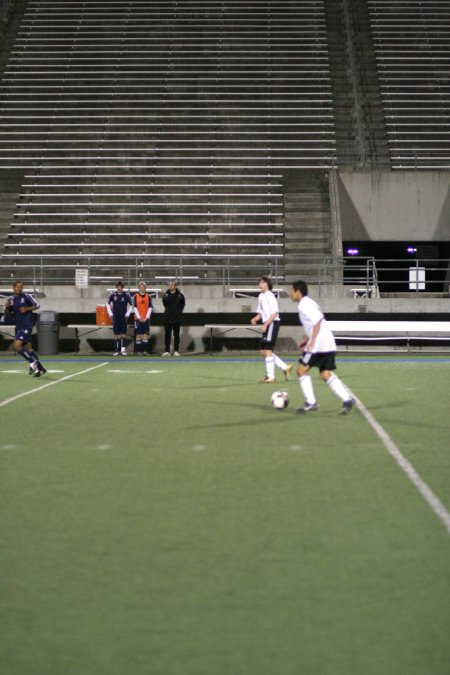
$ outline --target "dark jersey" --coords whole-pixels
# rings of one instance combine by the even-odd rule
[[[15,294],[9,297],[7,303],[12,311],[17,333],[24,331],[31,333],[34,323],[34,319],[33,312],[29,311],[23,314],[19,312],[21,307],[35,307],[37,310],[40,306],[39,303],[33,299],[31,295],[23,292],[18,295]]]
[[[125,318],[132,306],[132,301],[131,297],[128,293],[124,292],[120,293],[116,291],[109,296],[108,303],[114,318]]]
[[[175,323],[181,323],[182,315],[185,305],[185,296],[177,288],[173,293],[168,290],[163,294],[163,303],[165,310],[164,317],[164,321],[166,324]]]

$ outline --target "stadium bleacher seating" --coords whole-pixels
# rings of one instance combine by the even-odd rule
[[[1,136],[0,157],[4,167],[26,169],[25,181],[6,248],[12,263],[43,265],[60,277],[62,268],[90,262],[92,277],[114,276],[127,267],[141,265],[156,274],[180,267],[202,276],[222,277],[224,267],[238,266],[254,275],[255,269],[275,269],[282,276],[283,242],[282,170],[286,168],[327,168],[333,164],[334,136],[323,2],[308,0],[299,3],[251,1],[245,4],[212,0],[184,3],[101,0],[83,3],[54,0],[30,0],[2,83]]]
[[[421,169],[450,169],[450,4],[445,0],[395,0],[367,0],[381,87],[391,158],[392,169],[416,168]]]
[[[245,4],[235,0],[146,1],[94,0],[88,3],[71,0],[19,0],[24,12],[0,83],[0,170],[25,173],[1,260],[1,270],[45,270],[47,280],[72,281],[75,266],[89,266],[92,281],[108,281],[134,268],[136,278],[180,273],[204,280],[245,279],[269,271],[280,280],[296,265],[300,238],[316,259],[331,255],[325,172],[350,160],[336,152],[336,124],[340,124],[339,149],[344,153],[346,138],[359,136],[350,110],[377,115],[361,122],[370,140],[374,124],[381,132],[380,140],[366,146],[372,168],[387,135],[391,168],[446,168],[450,167],[449,82],[450,6],[443,0],[345,0],[346,15],[355,23],[340,45],[335,26],[336,4],[330,0],[250,0]],[[374,94],[374,72],[366,90],[358,93],[362,105],[346,104],[345,80],[337,70],[364,13],[364,41],[373,39],[382,105],[363,105]],[[305,216],[297,233],[298,208],[285,218],[286,174],[293,171],[308,172],[301,193],[302,204],[315,204],[309,233]],[[356,87],[363,87],[367,78],[357,76],[358,44],[354,48]],[[363,53],[359,68],[370,62]],[[285,262],[292,247],[292,262]]]

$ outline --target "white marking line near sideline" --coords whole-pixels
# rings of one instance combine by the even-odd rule
[[[360,411],[381,440],[385,447],[401,469],[428,504],[436,515],[442,522],[450,534],[450,514],[436,495],[421,477],[395,444],[389,435],[354,393],[348,390],[351,396],[356,400],[357,406]]]
[[[6,406],[6,405],[22,398],[26,396],[34,394],[47,388],[72,378],[86,373],[109,364],[105,362],[78,372],[63,377],[59,379],[45,384],[35,389],[30,390],[22,393],[0,402],[0,407]]]

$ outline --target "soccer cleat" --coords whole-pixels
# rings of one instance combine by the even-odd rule
[[[117,351],[113,353],[113,356],[120,356],[120,352],[118,351]]]
[[[121,354],[122,356],[126,356],[128,355],[125,349],[123,349],[121,350]]]
[[[353,398],[350,398],[350,399],[344,402],[343,406],[339,412],[340,415],[344,415],[348,414],[356,402]]]
[[[176,357],[180,356],[180,353],[178,351],[174,351],[174,354],[172,354]]]
[[[293,366],[294,365],[291,364],[287,365],[285,370],[283,371],[284,373],[285,381],[288,381],[290,378]]]
[[[163,353],[162,356],[165,357],[170,356],[170,352],[167,351]]]
[[[34,376],[37,366],[35,363],[36,362],[34,362],[30,364],[29,368],[28,375],[30,375]]]
[[[308,413],[306,412],[316,411],[319,407],[318,403],[317,402],[311,403],[307,403],[307,402],[302,406],[298,407],[295,412],[302,413]]]
[[[269,384],[276,383],[276,382],[275,378],[270,378],[267,376],[265,376],[265,377],[257,381],[260,383]]]
[[[41,372],[40,370],[36,368],[33,373],[33,377],[40,377],[42,373]]]
[[[44,375],[47,371],[45,367],[42,366],[39,368],[40,376]]]

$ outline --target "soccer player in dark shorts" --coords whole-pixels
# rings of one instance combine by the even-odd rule
[[[124,291],[124,286],[122,281],[118,281],[116,285],[116,291],[111,294],[108,299],[107,307],[108,315],[112,318],[115,349],[114,356],[126,356],[127,320],[132,310],[132,300],[130,295]]]
[[[38,377],[46,373],[46,370],[40,361],[38,354],[32,349],[31,337],[34,321],[33,312],[40,308],[39,304],[30,294],[23,292],[23,283],[17,280],[13,285],[13,295],[8,298],[5,307],[5,313],[13,316],[16,330],[15,332],[14,345],[17,354],[23,357],[29,363],[29,374]]]
[[[342,407],[338,414],[347,415],[356,402],[351,396],[342,382],[333,371],[336,369],[335,357],[336,351],[336,344],[333,333],[328,326],[325,318],[316,302],[308,297],[308,288],[304,281],[299,280],[293,283],[289,293],[292,301],[298,303],[299,320],[303,327],[306,335],[299,344],[299,348],[304,350],[299,362],[297,370],[300,388],[305,398],[305,404],[296,410],[303,413],[318,410],[318,404],[315,397],[311,378],[309,374],[310,369],[316,366],[319,370],[321,378],[342,402]]]
[[[260,354],[264,357],[266,373],[264,377],[259,380],[260,383],[267,384],[275,383],[275,366],[279,367],[284,373],[285,380],[289,380],[292,368],[292,364],[286,364],[274,351],[278,334],[280,322],[278,303],[276,298],[272,290],[272,280],[266,276],[262,276],[259,281],[259,286],[260,292],[258,299],[257,313],[251,320],[251,325],[256,325],[261,322],[262,324],[261,329],[262,333]]]

